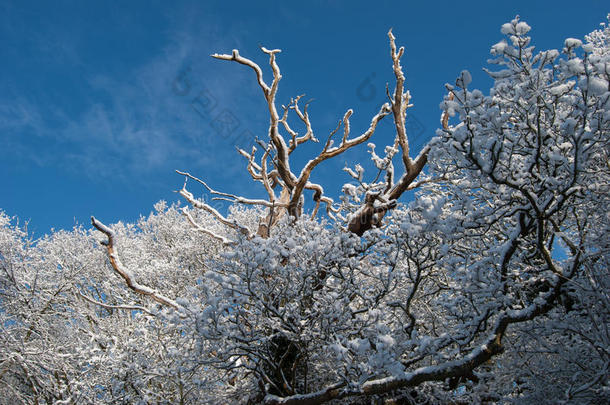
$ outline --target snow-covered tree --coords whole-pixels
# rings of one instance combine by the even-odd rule
[[[196,341],[191,334],[177,327],[171,317],[157,307],[151,306],[145,296],[135,295],[115,276],[104,252],[99,249],[98,232],[77,228],[70,232],[60,231],[36,241],[31,240],[26,231],[0,212],[0,340],[0,404],[28,403],[183,403],[210,402],[214,375],[203,370],[193,354]],[[175,296],[189,296],[189,290],[205,271],[205,264],[219,247],[219,242],[193,232],[178,207],[157,203],[155,213],[133,225],[114,225],[118,239],[125,252],[125,261],[146,282]]]
[[[58,232],[35,243],[4,214],[0,215],[0,396],[27,403],[257,403],[276,404],[365,403],[600,403],[609,402],[610,336],[610,219],[607,208],[610,203],[610,56],[607,26],[581,39],[565,39],[561,50],[535,51],[528,34],[531,27],[517,18],[501,27],[506,38],[492,47],[489,73],[494,85],[487,93],[471,88],[471,75],[464,70],[442,102],[441,130],[415,158],[411,157],[405,123],[410,97],[400,62],[404,52],[389,33],[395,90],[361,134],[352,137],[348,111],[316,155],[297,173],[291,168],[290,155],[302,143],[316,140],[306,106],[300,108],[298,97],[278,110],[275,97],[281,76],[277,61],[278,50],[267,50],[273,79],[266,83],[261,66],[235,52],[215,57],[251,67],[267,103],[270,119],[268,140],[257,141],[263,155],[241,150],[250,176],[263,185],[269,199],[252,199],[215,190],[193,175],[180,171],[184,178],[202,185],[214,198],[236,202],[226,216],[184,187],[179,191],[191,207],[157,205],[155,213],[133,225],[106,225],[93,218],[93,231]],[[361,165],[345,170],[359,185],[346,185],[340,203],[336,203],[309,177],[318,164],[366,142],[377,173],[367,181]],[[391,114],[397,135],[380,157],[372,140],[378,122]],[[296,116],[306,133],[298,134],[287,118]],[[407,190],[417,190],[411,203],[397,201]],[[312,192],[312,207],[303,199],[306,192]],[[395,175],[394,157],[402,169]]]

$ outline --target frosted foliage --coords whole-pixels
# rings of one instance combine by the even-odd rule
[[[577,53],[582,41],[567,39],[562,57],[556,50],[535,52],[533,47],[504,45],[492,47],[496,69],[487,71],[496,81],[488,96],[461,84],[447,86],[451,94],[441,106],[460,119],[458,123],[438,132],[431,154],[431,169],[445,174],[451,185],[429,185],[428,190],[446,199],[443,227],[459,241],[449,249],[450,264],[461,289],[469,290],[474,285],[488,285],[488,295],[479,295],[478,310],[488,305],[514,308],[538,301],[537,289],[549,290],[552,285],[560,284],[558,301],[568,314],[562,316],[553,311],[532,323],[520,325],[511,332],[505,354],[498,362],[502,367],[494,372],[494,379],[503,379],[520,401],[543,403],[557,400],[556,387],[564,387],[563,398],[594,403],[607,396],[608,346],[608,277],[607,268],[609,217],[607,211],[609,191],[608,141],[610,117],[608,64],[607,42],[599,42],[595,52]],[[514,27],[510,31],[518,44],[530,44]]]
[[[145,298],[132,294],[112,272],[104,251],[99,248],[99,234],[79,228],[69,232],[60,231],[36,241],[29,240],[26,231],[0,211],[0,403],[150,403],[209,402],[213,377],[204,372],[191,351],[195,346],[192,332],[176,327],[171,314],[159,307],[151,306]],[[218,243],[192,232],[178,210],[162,202],[156,205],[157,211],[135,225],[116,225],[125,253],[135,252],[143,259],[133,271],[139,276],[165,291],[186,296],[193,295],[190,291],[205,270],[204,265],[218,248]]]
[[[370,403],[549,403],[594,404],[610,402],[610,274],[610,176],[609,153],[610,107],[607,26],[581,39],[558,40],[558,50],[536,50],[528,34],[536,30],[517,18],[500,27],[505,37],[490,48],[492,88],[486,92],[472,88],[476,83],[466,70],[461,73],[442,102],[442,127],[417,159],[410,159],[402,123],[410,95],[402,86],[400,56],[390,32],[397,87],[393,100],[373,120],[395,111],[397,135],[393,144],[377,149],[368,135],[353,139],[365,143],[379,175],[367,183],[362,164],[344,170],[356,181],[345,186],[341,207],[325,216],[304,215],[306,208],[284,190],[281,197],[265,200],[247,199],[217,191],[188,173],[182,175],[204,186],[216,198],[237,203],[224,215],[183,188],[180,192],[191,208],[159,202],[152,213],[133,224],[105,225],[94,219],[94,231],[80,227],[31,240],[25,228],[0,211],[0,403],[150,403],[273,404]],[[265,166],[273,148],[268,145],[261,166],[245,151],[251,174],[271,189],[273,181],[288,188],[290,170],[270,181]],[[321,203],[334,207],[318,185],[302,179]],[[399,205],[397,195],[417,188],[413,202]],[[393,156],[403,158],[404,173],[394,179]],[[249,63],[236,52],[216,57]],[[309,119],[293,100],[292,109],[309,126]],[[272,107],[272,90],[256,71]],[[303,138],[293,137],[293,145],[314,139],[312,133]],[[353,146],[346,130],[342,145]],[[363,228],[353,218],[368,220]],[[277,50],[267,51],[273,63]],[[334,153],[329,142],[324,153]]]
[[[607,24],[610,23],[610,14],[608,14],[607,19],[608,22],[602,23],[600,24],[601,28],[585,36],[587,44],[585,46],[586,51],[600,56],[604,56],[610,53],[610,26]]]

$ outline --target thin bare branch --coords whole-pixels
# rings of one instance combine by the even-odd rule
[[[211,199],[216,200],[234,202],[247,205],[258,205],[268,207],[286,207],[286,204],[278,203],[274,203],[270,201],[259,199],[250,199],[228,193],[215,190],[210,187],[202,180],[186,172],[176,171],[179,174],[183,175],[196,181],[203,185],[211,195],[219,196]],[[192,194],[184,188],[179,193],[195,207],[204,209],[212,214],[219,219],[226,225],[232,224],[232,222],[225,218],[216,210],[209,205],[195,199]]]
[[[262,179],[262,170],[261,166],[256,163],[254,159],[255,159],[256,148],[254,145],[250,154],[241,148],[237,148],[238,153],[247,159],[248,162],[247,169],[251,176],[254,180],[259,181]]]
[[[228,245],[234,244],[235,242],[204,227],[198,224],[192,217],[188,211],[188,210],[185,206],[181,211],[186,218],[194,229],[198,231],[214,238],[222,242],[223,244]]]
[[[318,142],[314,135],[308,112],[309,101],[305,106],[303,111],[301,111],[298,102],[304,95],[300,95],[292,100],[288,107],[283,106],[284,113],[280,121],[283,125],[287,132],[292,136],[289,145],[289,154],[295,150],[297,146],[304,143],[310,139],[314,142]],[[292,129],[289,124],[287,119],[289,110],[293,110],[305,126],[306,128],[306,133],[299,137],[297,132]]]
[[[249,59],[242,57],[237,49],[234,49],[231,55],[223,54],[214,54],[210,56],[217,59],[224,60],[235,61],[241,64],[248,66],[253,69],[256,75],[258,83],[264,92],[268,93],[270,90],[269,86],[264,82],[262,69],[259,66],[259,65]]]
[[[279,67],[276,61],[276,55],[281,50],[269,50],[264,47],[260,49],[265,53],[269,55],[269,65],[271,66],[273,74],[273,80],[271,86],[267,85],[263,79],[263,75],[261,67],[251,60],[240,56],[238,50],[233,50],[232,55],[221,55],[217,54],[211,55],[217,59],[235,61],[239,63],[250,67],[255,71],[259,85],[263,91],[270,115],[269,136],[276,150],[277,156],[277,166],[278,174],[288,188],[292,188],[296,180],[295,176],[291,172],[288,158],[289,154],[289,149],[284,139],[279,132],[279,126],[280,120],[275,103],[275,98],[277,91],[279,82],[282,78]]]
[[[82,298],[91,303],[102,307],[108,309],[116,309],[134,311],[141,311],[150,315],[155,315],[151,311],[144,307],[135,305],[112,305],[103,303],[87,296],[83,294],[79,291],[78,293]]]

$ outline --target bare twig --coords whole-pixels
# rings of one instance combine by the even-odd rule
[[[79,291],[78,293],[82,298],[91,303],[102,307],[108,309],[116,309],[133,311],[133,310],[145,312],[149,315],[155,315],[147,309],[147,308],[135,305],[111,305],[103,303],[87,296],[83,294]]]
[[[181,209],[184,216],[185,216],[193,228],[198,231],[214,238],[220,241],[226,245],[234,244],[235,242],[204,227],[196,223],[196,222],[192,217],[188,211],[189,210],[185,207]]]

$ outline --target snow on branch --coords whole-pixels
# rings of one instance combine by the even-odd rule
[[[221,192],[213,189],[206,184],[205,182],[194,176],[186,172],[176,171],[179,174],[183,175],[196,181],[203,185],[212,195],[218,196],[211,199],[214,200],[225,201],[248,205],[259,205],[267,207],[284,207],[287,205],[280,203],[274,203],[266,200],[258,199],[250,199],[228,193]],[[223,224],[230,226],[234,224],[226,219],[215,210],[215,209],[208,205],[194,199],[192,194],[190,193],[184,188],[179,193],[191,203],[199,208],[202,208],[212,213],[219,218],[223,218]],[[205,209],[202,205],[207,205]]]
[[[240,56],[238,50],[233,50],[232,55],[220,54],[215,54],[211,56],[217,59],[232,61],[248,66],[255,71],[259,85],[263,91],[264,96],[266,101],[270,116],[270,124],[269,133],[270,139],[276,150],[277,156],[277,168],[279,175],[287,186],[292,187],[296,179],[290,168],[288,156],[289,156],[289,148],[284,139],[279,132],[279,128],[280,118],[275,103],[275,99],[279,83],[282,78],[279,67],[276,61],[276,54],[282,50],[269,50],[263,47],[260,49],[265,53],[269,55],[269,63],[272,69],[273,75],[273,80],[270,86],[263,79],[263,75],[261,67],[251,60]]]
[[[187,200],[193,207],[204,210],[209,213],[222,224],[250,238],[256,235],[247,228],[241,225],[236,221],[232,221],[225,217],[213,207],[205,202],[194,198],[193,194],[186,189],[186,180],[190,178],[203,185],[209,193],[215,196],[211,200],[216,200],[225,201],[247,205],[256,205],[269,208],[269,214],[267,218],[261,222],[258,233],[260,235],[268,231],[269,226],[267,223],[274,223],[280,218],[275,212],[276,209],[284,209],[289,205],[284,201],[286,197],[281,197],[279,202],[275,197],[270,180],[269,176],[266,171],[266,153],[262,161],[262,165],[249,164],[252,170],[260,170],[260,180],[264,183],[269,196],[269,200],[255,199],[250,199],[231,194],[218,191],[211,188],[202,180],[186,172],[176,171],[179,174],[185,176],[185,183],[179,194]],[[183,213],[194,228],[199,231],[207,234],[219,240],[225,244],[230,244],[234,242],[196,223],[187,210],[183,210]],[[255,151],[255,147],[251,156],[242,150],[241,153],[248,157],[250,163],[252,163],[251,157]],[[261,227],[267,228],[267,231],[263,231]]]
[[[387,102],[381,108],[379,112],[374,116],[368,129],[356,138],[348,139],[350,132],[350,126],[349,119],[353,112],[352,110],[348,110],[345,114],[343,119],[340,121],[339,126],[342,124],[344,128],[343,136],[339,147],[332,147],[332,137],[338,130],[332,132],[319,155],[315,158],[309,161],[302,170],[296,183],[290,203],[290,208],[296,207],[303,190],[307,184],[310,176],[313,170],[319,163],[336,156],[355,146],[367,141],[373,134],[379,122],[390,112]]]
[[[284,112],[280,121],[291,137],[289,145],[289,154],[293,152],[299,145],[309,140],[315,142],[319,142],[317,138],[315,138],[312,127],[307,110],[310,102],[306,103],[302,112],[300,109],[298,103],[303,96],[301,95],[293,99],[292,98],[288,107],[282,106]],[[288,113],[291,109],[294,111],[302,122],[306,127],[306,132],[303,136],[298,136],[298,133],[291,128],[288,122]]]

